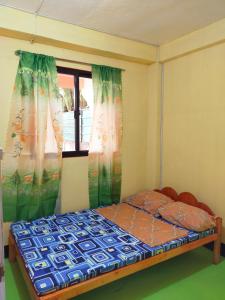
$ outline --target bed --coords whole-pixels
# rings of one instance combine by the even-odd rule
[[[122,220],[116,223],[108,218],[107,209],[87,210],[42,218],[31,222],[17,222],[12,225],[9,236],[9,262],[17,261],[29,290],[31,299],[40,300],[58,300],[69,299],[88,291],[171,258],[209,243],[214,242],[213,257],[213,263],[217,264],[220,259],[220,252],[222,219],[215,216],[211,209],[203,203],[198,201],[191,193],[182,193],[178,195],[175,190],[169,187],[157,191],[173,199],[202,209],[215,217],[216,227],[200,232],[196,232],[172,225],[158,217],[153,219],[145,213],[126,204],[120,204],[119,213],[123,216],[125,210],[129,212],[129,220]],[[141,226],[142,218],[147,218],[150,226],[146,229],[152,228],[152,221],[157,230],[150,236],[151,240],[146,240],[143,227],[138,233],[137,228]],[[130,224],[128,231],[125,225],[126,221]],[[129,221],[135,216],[134,222]],[[118,216],[118,206],[116,212]]]

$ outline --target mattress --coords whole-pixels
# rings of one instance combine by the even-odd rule
[[[76,212],[50,216],[29,222],[23,221],[15,223],[11,225],[11,231],[15,239],[18,248],[30,278],[38,295],[41,296],[52,292],[81,282],[105,273],[137,262],[207,236],[213,234],[214,230],[210,229],[200,233],[188,231],[186,236],[166,242],[161,245],[151,247],[151,246],[143,242],[102,215],[95,210],[88,209]]]

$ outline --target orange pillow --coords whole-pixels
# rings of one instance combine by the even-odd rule
[[[127,198],[122,201],[125,202],[135,207],[137,207],[154,215],[158,215],[158,209],[163,206],[169,203],[173,203],[174,201],[170,198],[158,192],[154,191],[145,191],[138,193]]]
[[[213,216],[210,215],[205,211],[199,208],[186,204],[182,202],[176,202],[165,205],[158,210],[160,215],[166,220],[174,224],[191,230],[198,231],[198,232],[206,230],[210,228],[215,227],[215,222]]]

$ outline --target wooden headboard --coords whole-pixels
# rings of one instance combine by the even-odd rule
[[[160,190],[160,189],[155,190],[167,196],[176,201],[184,202],[185,203],[202,209],[209,213],[210,215],[215,216],[214,212],[205,204],[201,202],[198,201],[196,197],[192,194],[188,192],[183,192],[179,194],[172,188],[170,187],[165,187]]]

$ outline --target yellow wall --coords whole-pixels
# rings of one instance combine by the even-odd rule
[[[109,65],[126,69],[123,73],[123,144],[122,149],[123,153],[122,164],[122,169],[123,173],[122,180],[122,196],[126,196],[139,190],[146,188],[146,161],[147,113],[146,109],[148,102],[148,66],[84,53],[67,50],[39,44],[31,44],[28,42],[4,37],[0,37],[0,64],[1,68],[0,77],[1,86],[0,101],[0,145],[4,145],[9,114],[11,94],[17,68],[18,61],[18,57],[13,54],[15,50],[20,49],[47,54],[59,57],[64,57],[77,60]],[[64,212],[88,207],[88,161],[87,157],[81,157],[79,158],[67,158],[63,159],[62,185],[62,211]],[[5,240],[7,236],[7,224],[5,224]]]
[[[147,146],[146,169],[146,182],[148,188],[159,188],[160,170],[160,108],[161,80],[161,64],[155,63],[149,66],[148,81],[148,95],[147,118]]]
[[[163,170],[163,185],[171,185],[179,191],[190,191],[207,204],[219,215],[225,219],[225,43],[184,56],[166,63],[165,64],[164,103],[164,109]],[[225,231],[223,240],[225,243]]]
[[[166,44],[160,46],[159,57],[159,61],[162,62],[168,61],[175,58],[182,56],[207,48],[212,47],[217,44],[224,43],[225,39],[225,18],[200,29],[185,35]]]

